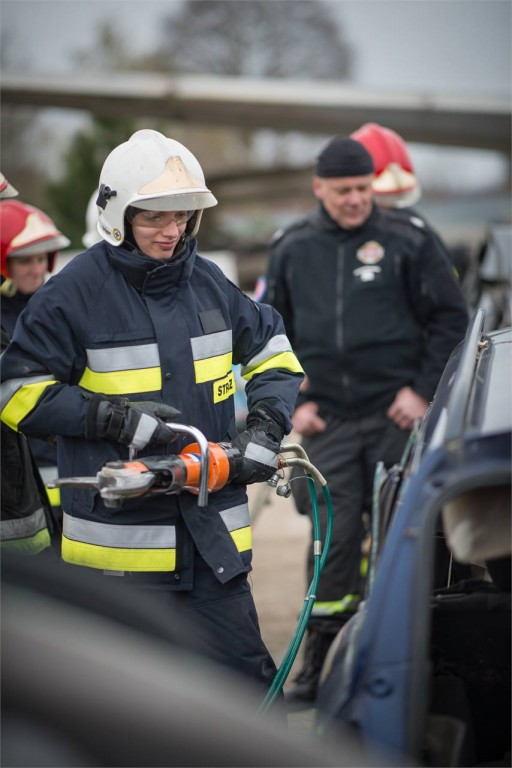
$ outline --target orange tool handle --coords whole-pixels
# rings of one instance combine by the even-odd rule
[[[208,492],[214,492],[219,490],[225,486],[229,480],[230,470],[230,461],[224,449],[218,444],[214,442],[208,442],[209,456]],[[198,492],[201,462],[200,461],[200,451],[198,443],[193,443],[188,445],[180,452],[179,456],[183,461],[186,467],[187,473],[187,477],[186,484],[187,488],[193,492]]]

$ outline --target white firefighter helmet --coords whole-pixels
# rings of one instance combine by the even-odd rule
[[[400,135],[391,129],[382,126],[376,123],[366,123],[350,136],[364,145],[372,157],[375,169],[375,176],[373,184],[373,189],[376,202],[384,207],[393,208],[401,208],[413,205],[421,198],[421,187],[415,174],[411,156],[404,141]]]
[[[102,239],[99,233],[98,226],[98,211],[99,211],[97,203],[98,194],[98,190],[95,190],[91,196],[87,205],[85,221],[86,225],[86,230],[82,238],[82,243],[87,249]]]
[[[203,210],[217,204],[217,200],[206,186],[203,171],[195,156],[182,144],[151,129],[143,129],[134,133],[128,141],[115,148],[106,159],[100,175],[97,203],[99,212],[98,229],[100,236],[113,245],[121,245],[125,236],[125,213],[129,206],[147,210],[168,211],[195,211],[187,226],[186,235],[194,235],[198,231]]]

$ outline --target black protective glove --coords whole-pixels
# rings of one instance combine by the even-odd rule
[[[139,451],[147,446],[155,447],[168,445],[176,439],[176,433],[165,424],[169,421],[174,420],[181,414],[178,410],[166,404],[148,401],[144,402],[131,402],[125,398],[109,398],[95,394],[91,399],[86,416],[85,438],[91,440],[100,439],[119,443]]]
[[[247,429],[235,437],[232,442],[232,446],[239,449],[242,458],[240,470],[233,479],[234,483],[248,484],[267,481],[276,471],[278,466],[280,445],[284,434],[284,429],[263,406],[258,406],[255,410],[250,412],[247,418]]]

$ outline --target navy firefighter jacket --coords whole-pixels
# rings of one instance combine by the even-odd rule
[[[209,441],[230,441],[236,434],[232,364],[241,364],[249,409],[263,399],[281,414],[289,432],[293,410],[303,374],[285,333],[280,314],[268,305],[256,304],[231,283],[214,263],[197,255],[195,238],[189,239],[184,252],[172,262],[162,262],[103,241],[73,259],[61,272],[53,276],[33,297],[20,317],[11,344],[2,357],[1,419],[12,428],[39,438],[57,434],[59,476],[95,476],[107,461],[128,458],[128,448],[113,442],[84,440],[87,405],[93,393],[166,403],[180,410],[179,422],[200,429]],[[245,486],[230,484],[211,496],[207,507],[199,508],[194,494],[144,496],[125,502],[118,508],[107,508],[95,489],[62,489],[63,525],[62,556],[67,562],[107,571],[125,572],[155,588],[191,589],[192,583],[193,543],[221,583],[251,569],[251,531]],[[147,449],[138,456],[178,452],[192,439],[183,436],[163,450]]]

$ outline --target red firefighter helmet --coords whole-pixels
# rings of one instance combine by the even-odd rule
[[[30,256],[44,253],[48,253],[48,272],[53,270],[56,256],[58,251],[69,246],[71,242],[57,228],[51,218],[36,207],[14,200],[5,200],[0,205],[1,275],[6,278],[10,278],[8,258],[18,256]]]
[[[375,178],[373,186],[376,202],[385,207],[393,207],[400,208],[412,205],[419,200],[421,193],[421,188],[415,175],[411,157],[404,141],[397,133],[376,123],[367,123],[351,134],[351,138],[360,142],[366,148],[373,158],[375,169]]]

